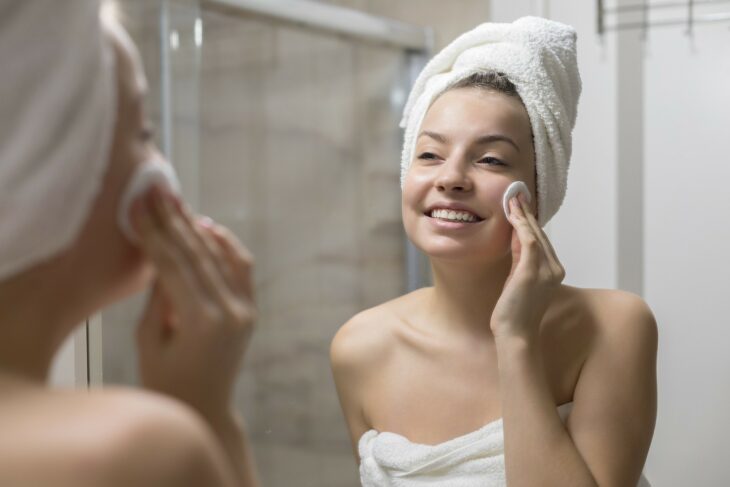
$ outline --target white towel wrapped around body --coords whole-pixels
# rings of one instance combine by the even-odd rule
[[[499,419],[489,423],[478,430],[436,445],[428,445],[413,443],[403,436],[397,434],[372,430],[365,433],[359,441],[360,469],[362,487],[420,487],[424,486],[463,487],[506,487],[504,459],[503,421]],[[557,407],[561,418],[565,422],[574,403],[570,402]],[[643,475],[636,487],[650,487],[649,483]]]
[[[567,25],[538,17],[523,17],[512,23],[485,23],[461,35],[430,60],[418,77],[408,98],[401,124],[405,130],[401,164],[401,186],[412,161],[417,137],[426,112],[436,98],[453,84],[478,72],[493,71],[504,73],[516,87],[529,115],[533,134],[536,156],[538,220],[543,227],[562,205],[567,187],[567,176],[572,144],[572,130],[576,122],[578,100],[581,92],[581,82],[577,66],[575,29]]]

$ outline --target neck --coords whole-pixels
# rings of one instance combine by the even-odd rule
[[[512,266],[512,257],[509,253],[499,260],[487,265],[480,264],[476,265],[472,262],[457,263],[432,260],[431,264],[434,284],[433,295],[429,305],[429,313],[434,319],[434,323],[442,323],[452,331],[458,331],[482,339],[493,340],[490,324],[490,319]]]
[[[73,256],[66,254],[54,258],[0,283],[0,372],[23,377],[35,382],[46,382],[53,358],[60,346],[78,324],[82,322],[94,309],[94,294],[84,281],[83,273],[77,272]]]

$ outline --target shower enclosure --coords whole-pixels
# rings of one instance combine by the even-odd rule
[[[422,285],[426,278],[422,260],[406,242],[400,219],[399,159],[401,134],[397,126],[408,88],[430,49],[430,31],[330,4],[299,0],[262,1],[126,0],[120,4],[124,21],[141,50],[150,86],[146,112],[159,128],[158,143],[179,172],[185,197],[194,209],[231,228],[255,256],[255,281],[260,317],[236,390],[236,405],[246,416],[264,486],[335,486],[360,485],[328,364],[329,343],[337,329],[355,313]],[[135,384],[137,375],[133,330],[146,297],[138,296],[93,318],[88,327],[89,379],[92,384]]]

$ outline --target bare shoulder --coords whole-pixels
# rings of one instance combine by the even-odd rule
[[[408,307],[416,298],[419,290],[360,312],[347,321],[336,333],[331,344],[330,355],[333,368],[351,370],[360,368],[385,361],[397,343],[396,329],[403,315],[403,309]]]
[[[640,296],[632,292],[615,289],[590,289],[572,288],[577,292],[583,294],[586,303],[597,324],[597,330],[602,337],[619,340],[628,339],[639,339],[645,342],[656,341],[658,330],[657,323],[653,312],[647,302]]]
[[[654,314],[645,300],[636,294],[622,290],[573,288],[569,291],[577,294],[592,318],[593,339],[574,390],[573,400],[574,406],[567,422],[568,431],[599,485],[637,485],[653,435],[657,409],[657,384],[656,369],[658,329]]]
[[[0,405],[0,424],[6,434],[2,436],[13,441],[0,441],[0,485],[106,486],[129,485],[151,486],[180,485],[221,485],[225,474],[216,471],[221,468],[219,447],[203,422],[190,410],[178,402],[153,393],[122,388],[114,388],[103,391],[56,391],[48,390],[24,391],[12,401],[3,401]]]
[[[385,370],[398,345],[398,328],[403,316],[407,316],[408,310],[414,303],[419,291],[411,293],[358,313],[344,324],[336,333],[331,343],[330,352],[331,367],[338,396],[347,425],[355,458],[359,459],[358,443],[363,434],[373,426],[367,410],[368,399],[378,389],[377,383],[383,379]]]
[[[180,402],[156,393],[119,388],[100,393],[98,397],[91,399],[98,402],[93,408],[98,411],[106,404],[106,411],[98,416],[100,431],[102,421],[119,421],[116,425],[107,429],[104,436],[100,438],[98,448],[103,453],[101,473],[111,481],[110,485],[117,485],[117,479],[123,479],[123,485],[129,485],[128,475],[132,474],[137,479],[136,484],[188,486],[199,485],[225,485],[230,474],[222,449],[203,419],[189,407]]]

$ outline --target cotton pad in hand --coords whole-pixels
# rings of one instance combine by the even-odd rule
[[[155,184],[159,185],[163,189],[169,191],[176,195],[180,195],[180,185],[173,167],[167,163],[155,160],[150,160],[141,165],[132,176],[122,196],[118,210],[118,223],[125,236],[133,243],[137,243],[139,238],[131,222],[131,215],[130,215],[132,204]]]
[[[524,182],[520,181],[515,181],[509,185],[505,192],[503,196],[503,207],[505,214],[505,216],[509,219],[510,212],[509,207],[509,200],[513,197],[522,192],[526,197],[528,203],[531,202],[531,195],[529,190],[527,186]]]

